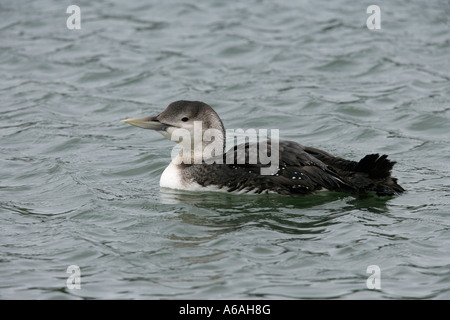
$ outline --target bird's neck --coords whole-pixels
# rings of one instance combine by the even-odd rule
[[[214,162],[212,159],[222,159],[225,147],[225,135],[223,131],[215,129],[209,129],[204,131],[204,133],[201,137],[191,136],[191,139],[184,139],[178,143],[178,148],[175,158],[174,156],[172,162],[176,164],[199,164],[203,163]]]

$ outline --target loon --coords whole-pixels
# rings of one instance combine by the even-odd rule
[[[284,141],[266,140],[266,148],[267,154],[277,155],[275,169],[269,174],[262,172],[268,169],[268,163],[263,161],[261,155],[250,161],[256,149],[253,144],[249,142],[235,146],[226,152],[224,147],[226,132],[219,116],[208,104],[198,101],[181,101],[172,102],[163,112],[156,116],[129,119],[121,121],[145,129],[155,130],[168,139],[177,142],[184,149],[171,162],[161,175],[160,186],[164,188],[198,191],[219,191],[235,193],[275,193],[285,195],[303,195],[312,194],[320,190],[336,191],[361,196],[375,193],[379,196],[393,196],[405,191],[390,174],[395,162],[387,159],[387,155],[371,154],[365,156],[359,161],[353,161],[334,156],[326,152],[312,147],[308,147],[292,141]],[[201,139],[201,150],[195,145],[196,126],[201,129],[200,136],[213,129],[214,139]],[[213,142],[218,143],[216,150],[211,147]],[[204,156],[209,146],[209,155]]]

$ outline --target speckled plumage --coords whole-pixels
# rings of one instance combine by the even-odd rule
[[[354,194],[361,194],[371,191],[380,196],[397,194],[405,191],[396,183],[396,179],[390,177],[390,171],[395,163],[386,159],[386,155],[380,156],[378,154],[368,155],[359,162],[350,161],[333,156],[323,151],[313,148],[305,147],[293,141],[282,141],[278,144],[280,148],[279,159],[279,169],[274,175],[260,175],[261,164],[249,164],[247,160],[245,164],[225,164],[225,154],[224,158],[224,164],[204,164],[182,165],[183,176],[187,184],[194,182],[204,187],[215,186],[223,190],[230,192],[275,193],[290,195],[301,195],[310,194],[323,189]],[[228,152],[236,153],[237,147]],[[245,150],[249,150],[248,143]]]

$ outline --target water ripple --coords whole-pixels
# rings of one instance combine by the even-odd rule
[[[439,3],[409,2],[407,7],[394,3],[379,2],[383,14],[381,30],[367,30],[365,8],[338,2],[251,1],[239,3],[216,1],[192,4],[185,1],[157,3],[135,0],[120,3],[108,1],[81,4],[82,29],[67,30],[65,8],[54,0],[43,0],[24,5],[17,1],[1,1],[0,90],[2,97],[0,112],[0,204],[2,237],[0,260],[0,297],[4,299],[180,299],[444,299],[448,297],[448,220],[450,161],[448,135],[450,87],[448,51],[449,46],[447,18]],[[302,198],[179,192],[159,189],[159,177],[170,159],[171,143],[153,132],[135,130],[120,123],[123,118],[156,115],[172,101],[181,99],[202,100],[216,108],[227,128],[279,128],[282,138],[321,148],[339,156],[356,160],[371,152],[387,153],[396,163],[394,174],[408,191],[400,197],[356,199],[347,195],[327,192]],[[67,266],[77,264],[82,270],[82,291],[67,289]],[[366,285],[368,265],[378,265],[381,270],[381,290],[369,290]]]

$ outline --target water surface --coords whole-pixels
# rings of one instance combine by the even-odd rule
[[[449,219],[450,189],[449,105],[450,95],[449,6],[447,1],[377,1],[381,11],[381,30],[366,28],[367,8],[372,2],[362,1],[355,5],[344,1],[160,1],[109,1],[81,3],[81,30],[68,30],[66,26],[68,1],[45,0],[26,3],[9,0],[0,3],[0,231],[0,299],[326,299],[448,299],[450,295]],[[335,192],[300,198],[179,192],[159,189],[159,177],[170,160],[171,143],[157,134],[120,123],[121,119],[159,114],[172,100],[203,100],[215,108],[227,128],[280,128],[280,136],[354,160],[372,152],[387,153],[396,163],[394,175],[408,192],[398,197],[359,199]],[[380,266],[382,288],[369,290],[366,283],[369,265]],[[66,287],[69,265],[79,265],[81,272],[81,290]]]

